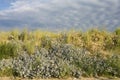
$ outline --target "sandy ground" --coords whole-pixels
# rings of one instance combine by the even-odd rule
[[[100,77],[102,78],[83,78],[79,79],[73,78],[61,79],[23,79],[19,78],[7,77],[0,77],[0,80],[120,80],[120,78],[111,79],[105,78]]]

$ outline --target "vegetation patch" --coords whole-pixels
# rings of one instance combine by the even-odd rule
[[[0,37],[0,76],[12,76],[17,77],[34,79],[35,78],[66,78],[70,77],[81,78],[82,76],[87,77],[97,77],[101,76],[112,77],[120,77],[120,33],[120,29],[116,29],[114,32],[102,31],[104,30],[91,29],[86,32],[76,31],[71,31],[59,33],[49,32],[45,32],[37,30],[38,31],[31,31],[31,32],[26,30],[22,31],[14,30],[10,32],[1,32]]]

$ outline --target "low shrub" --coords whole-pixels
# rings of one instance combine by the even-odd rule
[[[52,78],[50,77],[58,78],[62,78],[66,76],[73,76],[79,78],[81,75],[82,74],[80,68],[76,67],[73,63],[74,63],[74,59],[72,60],[71,60],[70,56],[75,58],[76,57],[72,55],[78,51],[74,52],[74,47],[72,50],[72,46],[68,45],[64,45],[56,44],[57,45],[52,45],[52,48],[50,50],[44,49],[46,48],[42,48],[38,51],[36,51],[36,53],[32,55],[25,54],[27,53],[21,55],[13,60],[13,68],[15,72],[14,73],[18,74],[17,75],[17,76],[22,77],[35,78],[33,77],[46,78]],[[16,76],[15,74],[13,75]]]

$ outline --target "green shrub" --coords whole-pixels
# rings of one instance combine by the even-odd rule
[[[114,41],[115,41],[115,45],[118,47],[120,47],[120,28],[119,28],[115,30]]]
[[[104,71],[108,74],[107,75],[120,77],[120,55],[113,54],[113,55],[108,58],[106,62],[107,62],[108,66],[108,68]]]
[[[118,28],[114,31],[116,35],[120,35],[120,28]]]
[[[70,44],[72,44],[78,47],[83,47],[83,34],[80,32],[73,31],[71,32],[70,32],[67,34],[68,36],[67,42]]]
[[[15,57],[17,55],[20,48],[21,47],[17,44],[12,42],[7,42],[9,43],[0,43],[0,59],[6,58]]]
[[[104,37],[101,31],[100,31],[96,29],[94,29],[87,31],[84,35],[84,39],[82,40],[84,40],[83,44],[84,42],[84,47],[88,50],[92,52],[97,52],[99,50],[103,50],[104,48]]]

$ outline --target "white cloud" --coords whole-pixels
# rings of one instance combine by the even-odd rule
[[[118,13],[115,17],[114,14],[116,13],[119,11],[120,11],[118,7],[119,7],[118,2],[119,0],[81,0],[33,0],[16,0],[15,2],[11,3],[11,5],[8,9],[0,11],[0,26],[8,27],[10,25],[11,27],[17,25],[21,27],[22,26],[27,25],[33,28],[36,27],[52,28],[53,30],[57,25],[57,27],[62,29],[64,27],[66,28],[73,27],[73,26],[78,28],[79,27],[85,28],[93,26],[100,25],[100,26],[105,24],[110,27],[107,28],[114,27],[112,26],[117,27],[114,25],[120,25],[120,18],[117,18],[116,20],[116,16],[120,16]],[[112,25],[107,23],[112,23]],[[6,22],[8,25],[6,26]],[[112,4],[112,8],[111,6]],[[11,22],[8,22],[9,21]]]

